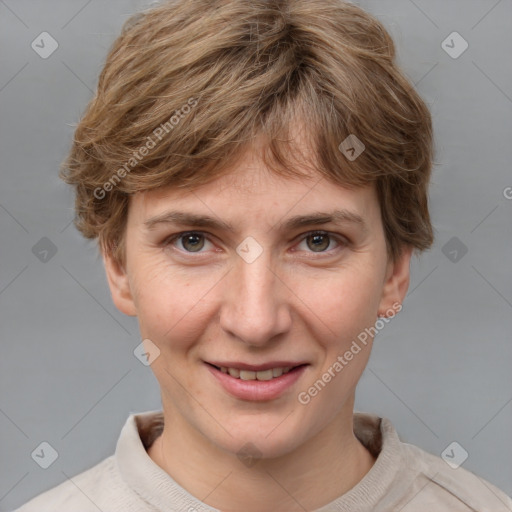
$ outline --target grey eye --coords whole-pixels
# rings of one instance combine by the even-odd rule
[[[200,234],[188,234],[180,236],[180,239],[185,250],[189,252],[197,252],[201,250],[204,246],[205,242],[205,237]]]
[[[329,247],[331,241],[328,234],[321,234],[311,234],[306,238],[308,247],[315,252],[321,252],[325,250]]]

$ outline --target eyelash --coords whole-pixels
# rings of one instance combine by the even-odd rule
[[[349,241],[343,237],[334,234],[326,231],[318,230],[314,230],[303,234],[300,239],[299,243],[307,239],[308,237],[318,235],[328,236],[330,240],[336,241],[339,245],[337,248],[318,252],[308,251],[310,254],[319,255],[325,254],[332,255],[333,251],[336,252],[349,245]],[[205,237],[205,239],[211,242],[206,233],[201,231],[185,231],[173,235],[164,240],[162,244],[165,247],[175,244],[174,242],[187,236],[194,235],[199,235]],[[181,253],[184,253],[188,255],[195,255],[192,257],[201,257],[199,256],[205,252],[191,252],[175,248]]]

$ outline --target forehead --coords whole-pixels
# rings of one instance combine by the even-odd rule
[[[224,226],[242,225],[251,222],[257,222],[271,226],[287,220],[295,220],[295,227],[300,225],[299,216],[323,213],[342,212],[338,216],[339,221],[360,223],[358,216],[368,226],[380,220],[380,212],[375,187],[369,185],[364,187],[350,188],[329,181],[318,171],[305,171],[303,176],[292,177],[279,175],[271,170],[253,154],[247,152],[235,165],[224,174],[206,184],[186,190],[171,186],[139,193],[131,198],[129,213],[130,222],[151,227],[158,219],[172,211],[169,219],[179,219],[179,212],[190,213],[225,220]]]
[[[335,182],[334,177],[329,179],[318,170],[319,150],[310,129],[301,116],[296,114],[293,122],[282,136],[285,142],[284,166],[297,175],[283,174],[276,171],[284,168],[280,163],[274,168],[276,161],[272,155],[269,163],[265,160],[270,154],[270,139],[263,131],[252,142],[245,145],[221,170],[221,174],[205,184],[185,189],[171,186],[137,194],[131,198],[130,210],[137,210],[138,218],[141,222],[169,207],[189,208],[221,218],[236,217],[240,220],[248,216],[270,222],[276,218],[329,209],[344,209],[362,217],[368,217],[370,222],[380,220],[380,210],[374,184],[356,187]]]

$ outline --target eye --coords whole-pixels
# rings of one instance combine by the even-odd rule
[[[349,243],[343,238],[324,231],[316,231],[305,234],[294,251],[298,250],[312,253],[331,253],[341,249]],[[196,231],[178,233],[170,237],[163,242],[163,246],[172,246],[181,252],[190,254],[194,253],[203,254],[214,248],[213,244],[204,233]]]
[[[201,250],[208,244],[213,245],[208,240],[204,234],[200,232],[183,232],[175,235],[166,241],[164,245],[172,245],[184,252],[192,253],[196,253],[205,252]]]
[[[332,246],[334,241],[337,246],[330,250],[335,250],[342,246],[347,244],[342,239],[331,234],[327,232],[321,231],[316,231],[307,234],[302,240],[298,247],[301,251],[300,246],[305,243],[307,250],[310,252],[322,253],[323,252],[328,252],[327,249]]]

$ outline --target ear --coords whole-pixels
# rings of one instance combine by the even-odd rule
[[[110,254],[103,252],[102,255],[106,272],[107,279],[113,301],[119,311],[129,316],[137,316],[137,310],[134,302],[129,278],[124,266],[122,265]]]
[[[402,303],[408,290],[410,279],[410,262],[413,250],[413,246],[404,246],[400,254],[395,262],[389,260],[381,299],[379,306],[378,315],[382,317],[387,317],[389,310],[396,311],[397,305]]]

